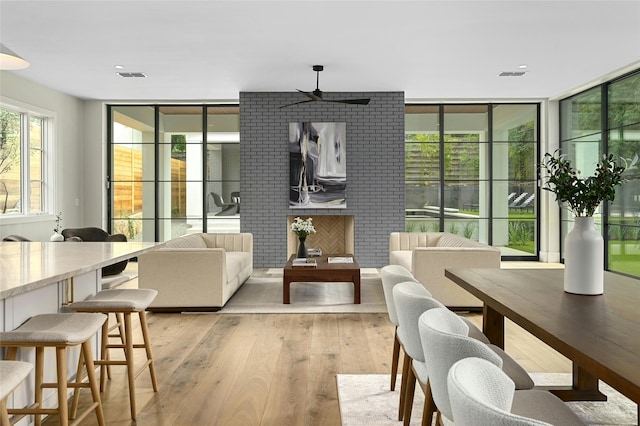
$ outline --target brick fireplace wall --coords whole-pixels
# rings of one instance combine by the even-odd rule
[[[389,232],[404,230],[404,92],[390,92],[325,93],[325,99],[372,98],[368,107],[330,103],[312,103],[280,108],[280,106],[302,100],[302,95],[294,92],[240,92],[240,184],[242,196],[241,231],[254,233],[254,267],[282,267],[287,259],[287,234],[282,230],[286,228],[288,216],[353,215],[355,227],[355,255],[361,267],[381,267],[388,263]],[[290,209],[288,204],[289,190],[289,155],[287,146],[289,122],[346,122],[347,164],[347,209]]]

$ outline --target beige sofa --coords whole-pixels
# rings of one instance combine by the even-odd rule
[[[199,233],[184,236],[168,241],[163,247],[138,257],[138,284],[140,288],[157,289],[158,295],[148,310],[159,312],[194,311],[209,311],[221,308],[253,272],[253,235],[248,233],[212,234]]]
[[[444,276],[445,268],[500,268],[500,250],[491,246],[450,233],[438,232],[395,232],[390,234],[390,264],[400,265],[411,271],[416,279],[422,283],[432,294],[434,298],[450,308],[458,310],[476,310],[482,308],[482,302]]]

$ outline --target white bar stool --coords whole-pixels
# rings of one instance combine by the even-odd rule
[[[9,396],[24,380],[29,374],[33,368],[32,364],[19,361],[0,361],[0,424],[9,426],[11,424],[9,418],[7,410],[7,400]]]
[[[93,403],[76,419],[79,421],[88,415],[91,411],[95,411],[99,426],[105,424],[93,359],[90,340],[100,329],[107,319],[106,315],[93,313],[57,313],[36,315],[14,330],[0,333],[0,346],[7,347],[7,360],[16,360],[18,348],[35,347],[35,389],[34,404],[25,408],[16,408],[8,409],[8,414],[16,414],[18,419],[28,415],[35,415],[34,421],[37,426],[41,425],[41,414],[58,414],[60,418],[60,424],[64,426],[69,425],[69,413],[67,397],[67,391],[69,387],[76,389],[86,387],[91,389]],[[88,383],[83,383],[77,378],[75,382],[67,382],[67,348],[81,344],[81,356],[87,369]],[[44,354],[47,347],[54,347],[56,352],[57,383],[50,383],[44,382]],[[50,409],[43,408],[43,388],[57,388],[58,407]]]
[[[101,357],[93,363],[101,367],[100,371],[101,375],[100,389],[104,391],[105,373],[105,368],[110,378],[109,365],[125,365],[127,369],[130,403],[131,419],[136,420],[135,383],[135,378],[148,366],[154,392],[158,391],[155,371],[146,317],[146,309],[150,305],[157,295],[157,291],[152,289],[114,289],[100,291],[94,296],[86,300],[73,303],[69,305],[70,309],[77,312],[115,314],[116,322],[113,326],[109,327],[109,321],[105,322],[102,328],[102,340]],[[134,343],[133,338],[131,314],[138,313],[144,343]],[[134,365],[133,349],[141,349],[144,348],[146,353],[146,362],[136,371]],[[111,360],[108,351],[115,348],[124,349],[125,360]],[[120,337],[120,343],[109,343],[109,337]],[[109,334],[109,332],[117,328],[119,334]],[[77,403],[77,398],[74,398],[74,407]]]

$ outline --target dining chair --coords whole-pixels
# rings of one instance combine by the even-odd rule
[[[390,321],[395,325],[394,340],[392,353],[391,376],[390,390],[394,392],[395,388],[399,361],[400,349],[401,346],[397,331],[398,327],[398,319],[396,311],[395,304],[393,297],[393,287],[400,282],[411,281],[417,282],[410,271],[399,265],[387,265],[381,268],[380,273],[387,310]],[[431,294],[422,286],[426,295]]]
[[[514,383],[498,366],[484,359],[472,357],[455,362],[447,374],[447,385],[452,414],[457,425],[498,425],[521,426],[580,425],[585,424],[564,402],[550,392],[541,390],[522,390],[516,391]]]
[[[440,422],[444,416],[444,424],[450,423],[454,421],[448,396],[447,385],[447,375],[450,368],[455,362],[468,357],[478,357],[488,360],[500,368],[504,368],[505,372],[516,384],[516,388],[523,389],[529,389],[533,388],[533,382],[527,372],[501,350],[502,357],[496,351],[497,347],[492,347],[468,336],[468,326],[461,318],[451,311],[445,308],[435,308],[427,311],[420,316],[418,326],[423,349],[426,367],[429,372],[429,381],[434,402],[438,409],[438,418]],[[503,367],[508,363],[508,368]]]
[[[415,390],[415,382],[418,381],[425,395],[422,422],[425,426],[431,424],[435,408],[432,402],[431,393],[428,388],[428,374],[418,327],[418,318],[426,311],[436,308],[446,308],[439,302],[423,291],[423,286],[419,283],[408,281],[397,284],[393,289],[393,296],[399,323],[397,332],[405,354],[403,366],[398,419],[403,421],[405,425],[409,425],[412,409]]]

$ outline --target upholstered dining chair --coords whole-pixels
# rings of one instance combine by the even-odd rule
[[[390,390],[394,391],[395,387],[401,346],[397,331],[398,327],[398,319],[396,311],[395,304],[393,297],[393,287],[400,282],[411,281],[417,282],[409,270],[399,265],[387,265],[381,268],[380,273],[387,310],[390,321],[395,325],[394,341],[392,353],[391,376]],[[423,287],[427,296],[431,294]]]
[[[5,237],[4,237],[2,241],[7,242],[30,242],[31,240],[25,237],[18,235],[12,234],[14,235],[9,235]]]
[[[423,412],[423,424],[431,424],[431,420],[435,411],[428,386],[428,375],[422,345],[418,328],[418,319],[422,313],[434,308],[446,308],[439,302],[431,297],[421,284],[411,281],[398,283],[393,289],[393,296],[399,324],[397,332],[405,354],[403,366],[399,410],[398,418],[408,425],[410,421],[415,389],[416,378],[425,394],[425,402]]]
[[[550,392],[541,390],[524,390],[516,391],[514,382],[496,365],[484,359],[471,357],[456,362],[448,371],[447,382],[448,392],[453,416],[457,425],[507,425],[511,426],[564,425],[581,425],[585,424],[566,404]]]
[[[503,351],[472,338],[468,336],[468,326],[461,318],[451,311],[445,308],[438,308],[427,311],[420,316],[418,324],[424,355],[426,367],[429,372],[430,386],[434,402],[438,409],[438,419],[447,425],[454,421],[447,390],[447,375],[450,368],[455,362],[468,357],[477,357],[485,359],[493,363],[504,371],[515,383],[516,389],[530,389],[535,385],[526,371]]]
[[[85,227],[83,228],[69,228],[63,229],[61,233],[65,240],[66,241],[99,242],[127,242],[127,237],[123,234],[110,234],[102,229],[97,227]],[[120,274],[126,267],[128,263],[128,259],[115,264],[106,266],[102,268],[102,277]]]

